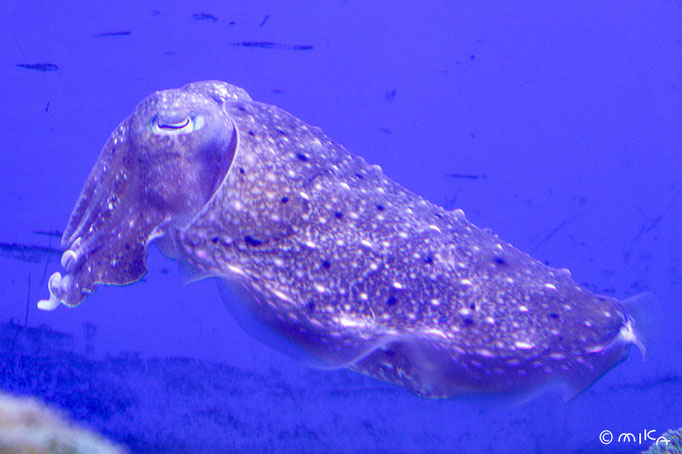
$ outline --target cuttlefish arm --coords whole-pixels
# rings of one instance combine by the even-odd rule
[[[86,182],[62,238],[63,255],[60,262],[68,274],[54,273],[49,280],[50,298],[38,302],[39,308],[49,310],[56,308],[60,302],[68,306],[76,306],[100,284],[125,285],[139,280],[146,272],[145,258],[151,240],[163,236],[189,221],[210,198],[226,174],[236,149],[236,132],[233,124],[220,107],[225,101],[250,99],[243,90],[222,82],[203,82],[189,85],[180,90],[159,91],[142,101],[131,116],[124,120],[110,136]],[[171,234],[160,245],[164,254],[174,255]]]

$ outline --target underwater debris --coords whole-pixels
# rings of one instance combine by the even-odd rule
[[[287,50],[312,50],[314,47],[311,45],[289,45],[267,41],[253,42],[245,41],[247,42],[233,42],[232,46],[244,47],[255,48],[272,49]]]
[[[56,229],[52,230],[46,230],[48,231],[40,230],[36,230],[32,231],[33,234],[47,236],[52,237],[61,238],[63,234],[63,232]],[[49,106],[49,101],[48,104]]]
[[[259,25],[259,27],[263,27],[267,22],[271,16],[272,15],[265,15],[262,21]]]
[[[605,388],[609,391],[613,391],[617,392],[625,390],[646,391],[658,387],[669,385],[675,385],[677,386],[682,385],[682,375],[669,374],[652,379],[646,380],[644,382],[638,383],[610,384]]]
[[[474,180],[483,179],[487,178],[487,175],[467,174],[451,173],[447,175],[447,176],[451,178],[460,179],[467,179]]]
[[[579,217],[583,213],[578,213],[573,216],[562,221],[553,229],[536,243],[535,247],[538,247],[545,243],[549,240],[567,225]]]
[[[122,36],[126,36],[131,35],[131,31],[115,31],[113,32],[105,32],[92,35],[94,37],[109,37]]]
[[[659,224],[675,204],[682,193],[682,190],[678,190],[672,199],[658,215],[646,222],[644,222],[640,229],[630,243],[624,257],[624,262],[628,263],[636,243],[645,235],[656,229]]]
[[[377,130],[386,134],[392,134],[392,131],[390,129],[382,127],[378,127]]]
[[[51,72],[56,71],[60,68],[58,65],[50,63],[34,63],[32,64],[16,64],[17,67],[29,70],[32,70],[44,72]]]
[[[56,248],[31,245],[27,245],[15,243],[0,243],[0,257],[33,263],[39,263],[46,257],[61,257],[62,251]]]
[[[217,22],[218,18],[212,14],[210,13],[194,13],[196,14],[192,14],[192,18],[199,21],[208,21]]]
[[[31,275],[29,270],[27,284],[27,295],[25,313],[24,321],[24,325],[26,328],[28,322],[28,318],[30,299],[31,279]]]
[[[387,91],[385,94],[385,100],[388,102],[392,102],[395,98],[397,93],[396,89],[394,89]]]

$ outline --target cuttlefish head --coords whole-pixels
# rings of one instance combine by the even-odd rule
[[[60,262],[68,274],[54,273],[49,280],[50,298],[38,303],[39,308],[49,310],[63,303],[69,306],[76,306],[99,284],[127,284],[139,280],[146,271],[145,259],[150,241],[184,226],[195,216],[214,194],[224,178],[237,148],[237,133],[233,123],[223,109],[225,102],[250,100],[244,91],[227,83],[210,81],[190,84],[182,88],[156,92],[141,102],[130,117],[124,120],[110,136],[87,180],[74,209],[62,238],[63,255]]]

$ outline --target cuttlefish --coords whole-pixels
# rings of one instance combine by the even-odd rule
[[[240,297],[227,299],[239,323],[265,342],[314,366],[350,369],[403,387],[419,396],[451,398],[462,394],[531,392],[555,384],[572,396],[626,357],[632,344],[642,347],[636,327],[638,321],[614,298],[596,295],[574,282],[566,269],[554,269],[511,246],[489,230],[472,225],[461,210],[449,211],[421,198],[385,176],[380,167],[372,165],[326,137],[323,132],[277,107],[253,101],[243,89],[220,81],[206,81],[157,92],[142,101],[109,137],[83,188],[62,238],[64,275],[56,271],[49,279],[49,299],[39,301],[40,309],[52,310],[61,303],[75,307],[101,284],[127,285],[140,279],[146,272],[145,258],[153,240],[164,255],[178,260],[192,280],[214,277]]]

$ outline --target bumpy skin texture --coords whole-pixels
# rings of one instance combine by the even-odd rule
[[[165,254],[181,259],[196,278],[217,277],[233,285],[254,318],[328,367],[345,367],[404,387],[417,394],[430,397],[451,397],[470,392],[530,392],[545,384],[562,383],[569,394],[581,390],[626,356],[635,338],[630,317],[616,300],[593,294],[575,283],[567,270],[552,269],[500,240],[494,233],[470,224],[461,210],[447,211],[408,191],[386,177],[378,166],[373,166],[328,139],[322,131],[273,106],[253,102],[243,90],[223,82],[209,81],[152,94],[111,136],[87,182],[63,238],[65,277],[56,272],[50,280],[51,299],[40,302],[42,308],[79,304],[97,284],[125,284],[139,279],[145,271],[144,259],[149,242],[157,237]]]

